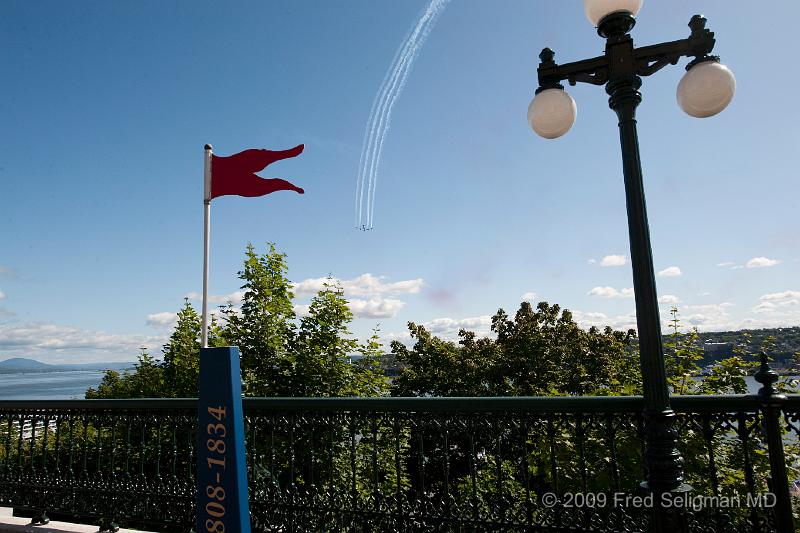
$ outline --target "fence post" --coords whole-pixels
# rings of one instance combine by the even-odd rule
[[[200,349],[199,397],[198,402],[196,532],[226,533],[251,533],[251,528],[248,499],[248,488],[244,439],[244,428],[239,349],[234,346]]]
[[[790,533],[795,531],[789,490],[789,486],[780,420],[782,413],[782,408],[787,399],[785,395],[777,393],[773,385],[779,378],[778,374],[769,367],[766,352],[762,351],[760,356],[761,360],[760,370],[753,376],[762,386],[758,392],[762,410],[767,440],[771,479],[771,484],[770,488],[775,497],[774,513],[777,529],[780,533]]]

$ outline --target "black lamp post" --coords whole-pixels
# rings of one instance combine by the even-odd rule
[[[546,47],[541,53],[538,71],[539,87],[529,109],[529,121],[533,130],[545,138],[555,138],[569,131],[575,117],[575,103],[559,83],[565,79],[571,85],[581,82],[605,86],[611,108],[618,116],[622,154],[643,386],[645,425],[647,479],[641,486],[654,495],[653,530],[672,532],[686,530],[686,515],[680,508],[660,506],[661,501],[673,501],[692,488],[683,482],[682,458],[676,446],[675,414],[671,408],[664,360],[658,304],[637,135],[635,112],[640,100],[641,77],[653,74],[668,64],[676,64],[682,56],[694,57],[687,67],[687,73],[678,88],[678,102],[688,114],[699,117],[712,116],[728,105],[735,91],[735,81],[730,71],[719,63],[719,58],[710,55],[715,43],[713,32],[705,29],[706,19],[696,14],[690,21],[691,34],[687,39],[636,48],[630,35],[642,0],[584,0],[586,13],[606,42],[605,55],[560,66],[554,62],[554,52]]]

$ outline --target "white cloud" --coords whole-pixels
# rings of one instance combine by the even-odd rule
[[[208,300],[209,304],[226,305],[230,303],[235,306],[240,305],[244,297],[245,291],[237,291],[226,295],[209,295]],[[184,296],[193,301],[202,301],[202,294],[197,292],[190,292]]]
[[[383,298],[372,298],[367,300],[361,299],[349,299],[349,307],[355,318],[393,318],[397,313],[406,303],[397,299]]]
[[[479,336],[485,336],[490,333],[491,323],[491,315],[482,315],[484,316],[471,317],[456,319],[447,317],[435,319],[429,322],[422,324],[427,330],[436,335],[445,338],[453,339],[457,338],[458,331],[462,329],[473,331]]]
[[[0,351],[4,357],[27,357],[50,363],[65,363],[135,361],[141,347],[147,348],[152,355],[160,355],[160,346],[166,342],[166,335],[155,336],[110,334],[100,331],[91,331],[78,328],[50,323],[0,323]]]
[[[676,266],[671,266],[658,272],[658,276],[665,277],[672,277],[681,276],[682,272],[680,268]]]
[[[661,304],[670,305],[675,305],[680,303],[681,301],[676,295],[666,294],[658,298],[658,302]]]
[[[383,345],[387,346],[393,341],[397,340],[409,347],[413,344],[411,336],[408,330],[404,330],[399,332],[393,332],[381,335],[380,338]]]
[[[533,292],[526,292],[521,296],[521,300],[524,301],[530,302],[534,302],[537,297],[537,293]]]
[[[1,290],[0,291],[0,300],[4,299],[6,298],[6,294]]]
[[[601,312],[590,312],[584,313],[576,311],[575,313],[579,314],[581,319],[586,320],[605,320],[609,317]],[[573,318],[577,315],[573,314]]]
[[[172,329],[177,321],[177,313],[173,312],[162,312],[148,315],[146,319],[146,324],[155,327]]]
[[[624,255],[607,255],[602,258],[600,265],[602,267],[613,267],[622,266],[626,264],[627,260]]]
[[[771,259],[764,257],[754,257],[747,262],[745,266],[748,268],[761,268],[774,266],[780,263],[780,260]]]
[[[787,290],[782,292],[766,294],[760,297],[760,302],[750,310],[758,318],[751,318],[745,319],[739,327],[757,328],[762,327],[773,327],[796,326],[800,323],[800,291]]]
[[[727,302],[707,304],[686,305],[680,308],[680,312],[679,318],[683,327],[687,329],[696,327],[701,331],[724,331],[734,329],[738,329],[737,325],[738,321],[732,317],[728,311],[734,304]]]
[[[783,300],[800,299],[800,291],[788,290],[783,292],[766,294],[760,297],[760,300],[765,301]]]
[[[387,295],[419,293],[424,284],[424,280],[420,278],[395,282],[387,282],[383,276],[377,277],[367,273],[352,279],[340,281],[350,308],[355,318],[393,318],[401,308],[405,306],[405,302],[398,299],[383,297]],[[324,289],[324,284],[331,281],[327,276],[319,278],[310,278],[293,284],[295,295],[300,298],[316,295],[319,291]],[[213,304],[226,304],[230,302],[235,306],[240,306],[245,295],[244,290],[225,295],[214,295],[209,297],[209,302]],[[309,314],[309,304],[295,304],[293,308],[296,314],[301,317]],[[202,295],[197,292],[190,292],[185,297],[196,301],[201,299]],[[148,319],[148,323],[155,323],[160,320],[166,322],[166,317],[158,317],[151,315]]]
[[[481,316],[462,318],[461,319],[446,317],[439,318],[420,324],[428,330],[432,334],[442,339],[450,341],[457,341],[460,329],[475,332],[478,337],[484,337],[492,335],[491,328],[491,321],[492,317],[488,315]],[[389,342],[393,340],[397,340],[409,346],[414,343],[408,330],[399,332],[389,333],[381,337],[385,342]]]
[[[321,278],[317,278],[307,279],[293,284],[293,288],[295,296],[300,297],[317,295],[315,294],[324,289],[324,283],[330,280],[326,276]]]
[[[724,312],[727,308],[734,307],[734,304],[729,302],[721,302],[723,303],[709,304],[701,304],[687,305],[681,308],[682,310],[693,311],[702,311],[706,312],[710,311],[719,312]]]
[[[355,318],[367,319],[384,318],[392,318],[396,316],[399,310],[405,306],[405,302],[395,298],[386,298],[385,296],[401,294],[418,294],[425,284],[422,278],[392,282],[388,282],[386,276],[376,276],[366,273],[349,280],[338,280]],[[299,297],[313,296],[323,289],[326,282],[330,282],[330,277],[310,278],[293,284],[295,295]],[[295,306],[297,314],[301,316],[308,313],[307,306]]]
[[[588,264],[596,264],[597,262],[597,260],[593,258],[592,258],[588,260]]]
[[[618,291],[616,288],[605,286],[603,287],[599,286],[591,289],[587,294],[592,296],[596,296],[604,298],[630,298],[634,296],[633,288],[624,288]]]
[[[796,313],[795,315],[788,315],[770,316],[755,318],[746,318],[738,322],[732,327],[725,328],[729,330],[746,329],[775,328],[784,327],[796,327],[800,319],[800,318]]]
[[[731,270],[736,270],[746,268],[761,268],[774,266],[781,263],[782,261],[765,257],[753,257],[745,265],[736,265],[732,262],[722,262],[717,264],[718,267],[730,267]]]
[[[374,276],[368,272],[349,280],[339,280],[346,296],[364,297],[369,298],[384,295],[409,294],[418,294],[424,285],[424,280],[420,278],[395,282],[387,282],[385,276]],[[329,281],[327,277],[307,279],[294,284],[294,291],[297,297],[312,296],[324,288],[324,282]]]
[[[770,302],[763,302],[753,307],[752,312],[759,314],[762,313],[768,313],[774,311],[778,306],[777,304]]]
[[[781,292],[766,294],[760,297],[761,303],[752,308],[752,312],[763,315],[766,314],[788,318],[794,317],[793,320],[800,322],[800,312],[797,311],[800,309],[800,291],[789,290]]]
[[[708,291],[706,291],[698,293],[698,296],[708,296],[712,293]]]
[[[619,294],[618,290],[612,287],[602,287],[598,286],[593,288],[587,293],[588,295],[604,297],[609,298],[617,296]]]
[[[609,316],[600,312],[584,312],[577,310],[572,312],[574,320],[583,328],[596,327],[602,329],[608,326],[618,330],[626,331],[629,329],[636,329],[636,318],[634,312],[626,314],[614,316]]]
[[[764,301],[753,308],[753,312],[759,313],[775,311],[788,312],[792,312],[791,308],[796,307],[800,310],[800,299],[787,299],[789,300],[769,301]],[[800,322],[800,316],[798,316],[797,321]]]

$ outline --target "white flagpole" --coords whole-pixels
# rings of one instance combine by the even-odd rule
[[[204,253],[203,276],[202,311],[202,348],[208,348],[208,291],[209,269],[210,218],[211,186],[211,170],[212,148],[211,144],[206,144],[204,158]]]

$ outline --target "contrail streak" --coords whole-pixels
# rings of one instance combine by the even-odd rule
[[[373,228],[372,220],[373,216],[375,183],[384,138],[390,125],[391,109],[405,83],[405,78],[408,72],[408,67],[411,63],[418,49],[416,43],[419,34],[416,30],[408,41],[407,47],[400,62],[396,64],[392,74],[392,80],[385,97],[382,101],[376,116],[376,126],[372,141],[372,150],[369,156],[370,165],[367,171],[368,182],[367,201],[367,214],[366,227]]]
[[[418,22],[417,26],[407,37],[404,44],[399,50],[391,67],[387,73],[388,77],[385,88],[381,96],[377,111],[373,116],[373,122],[370,134],[370,144],[368,148],[367,163],[364,168],[362,182],[366,180],[366,184],[368,188],[366,201],[367,219],[365,227],[368,229],[372,227],[371,218],[375,170],[376,172],[376,158],[378,154],[378,142],[383,133],[387,117],[386,110],[390,101],[396,98],[398,83],[405,67],[413,56],[415,49],[415,44],[419,35],[420,23]],[[423,16],[422,21],[427,17]]]
[[[385,104],[386,95],[396,78],[398,62],[403,58],[403,62],[411,43],[410,38],[412,34],[411,31],[404,41],[404,45],[398,48],[390,67],[385,75],[380,88],[374,99],[368,121],[362,145],[362,152],[360,158],[356,197],[357,226],[361,225],[362,229],[366,229],[362,223],[362,212],[364,207],[364,191],[366,171],[369,166],[369,159],[373,151],[378,118],[382,114],[377,111]]]
[[[380,163],[384,141],[390,127],[391,111],[405,84],[406,80],[417,54],[428,35],[436,19],[449,0],[433,0],[420,18],[411,34],[407,39],[400,57],[400,61],[396,63],[393,69],[392,82],[385,96],[376,116],[377,126],[372,142],[371,162],[366,177],[368,181],[367,202],[368,214],[365,227],[372,228],[374,217],[374,203],[377,174]]]
[[[438,18],[450,0],[431,0],[427,7],[396,53],[372,105],[371,111],[365,130],[356,189],[356,228],[367,230],[373,228],[374,203],[376,183],[384,142],[390,126],[392,109],[404,87],[416,57]]]
[[[409,52],[413,47],[415,32],[412,30],[399,48],[384,78],[381,88],[374,101],[368,124],[368,129],[365,133],[364,141],[366,148],[361,157],[363,163],[359,170],[360,197],[357,199],[359,204],[357,223],[363,230],[370,229],[364,221],[363,216],[363,211],[369,212],[372,185],[371,174],[372,164],[374,160],[377,143],[376,133],[383,122],[385,106],[396,85],[397,80],[400,73],[400,67],[407,62]],[[368,187],[366,203],[364,199],[364,186]]]

